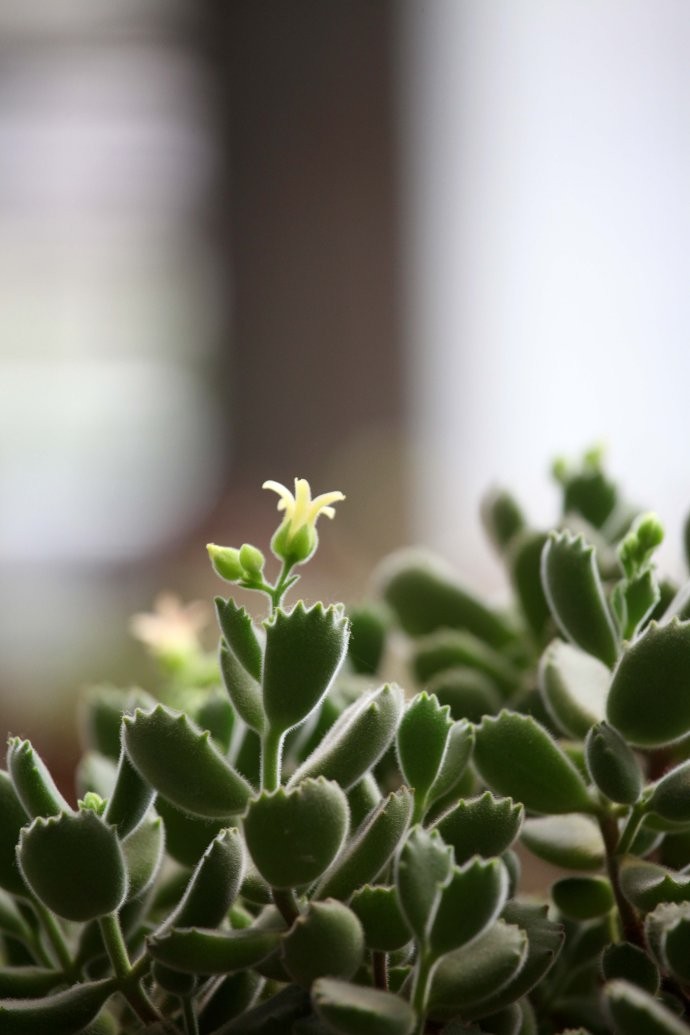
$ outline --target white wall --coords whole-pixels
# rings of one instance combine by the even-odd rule
[[[576,455],[595,441],[608,445],[609,465],[632,497],[660,512],[673,545],[666,562],[679,564],[678,532],[690,502],[690,5],[684,0],[406,0],[401,6],[400,88],[403,150],[409,375],[417,532],[460,563],[469,576],[493,584],[497,578],[477,522],[480,494],[495,481],[512,484],[541,524],[555,517],[556,496],[546,473],[554,454]]]

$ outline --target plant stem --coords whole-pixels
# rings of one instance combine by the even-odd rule
[[[117,913],[112,913],[100,918],[99,924],[105,946],[119,984],[120,990],[134,1011],[146,1025],[164,1020],[150,1001],[139,983],[138,974],[132,969]]]
[[[428,952],[420,949],[420,953],[415,971],[411,999],[411,1004],[417,1015],[417,1024],[414,1035],[423,1035],[425,1028],[427,1007],[430,985],[430,979],[434,965],[434,961]]]
[[[193,998],[189,996],[185,996],[181,998],[186,1035],[199,1035],[199,1028],[198,1019]]]
[[[628,853],[634,839],[645,817],[645,807],[639,803],[632,808],[632,809],[621,835],[616,848],[616,854],[622,856]]]
[[[388,991],[388,960],[387,953],[379,950],[372,950],[372,967],[374,986],[384,991]]]
[[[52,913],[37,899],[32,899],[32,905],[42,925],[57,959],[64,972],[69,973],[72,969],[73,964],[69,950],[60,927]]]
[[[620,842],[617,822],[614,816],[599,814],[599,823],[605,847],[607,871],[612,888],[619,916],[623,938],[628,941],[646,950],[642,925],[632,905],[624,896],[620,885],[619,850]]]
[[[292,927],[295,920],[300,916],[300,912],[294,892],[289,889],[282,889],[272,888],[272,895],[274,903],[285,921],[288,927]]]
[[[261,790],[266,791],[274,791],[280,786],[281,753],[284,733],[277,733],[269,728],[262,739],[261,752]]]

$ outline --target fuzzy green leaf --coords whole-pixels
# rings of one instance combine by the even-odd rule
[[[376,764],[392,742],[398,726],[404,703],[403,691],[396,685],[386,684],[380,688],[363,695],[346,709],[326,733],[320,744],[295,772],[288,783],[293,786],[305,778],[321,776],[339,783],[343,790],[348,791]]]
[[[496,550],[502,554],[517,534],[525,527],[526,521],[520,506],[510,493],[501,489],[493,489],[486,494],[482,500],[481,509],[481,516],[484,527]]]
[[[614,673],[607,704],[608,719],[632,744],[644,747],[662,746],[680,738],[690,730],[690,622],[674,621],[666,625],[658,625],[652,622],[638,639],[626,649]]]
[[[539,688],[544,705],[553,721],[568,737],[583,738],[591,726],[604,718],[606,699],[611,678],[610,670],[596,658],[572,645],[556,639],[548,646],[541,659],[538,675]]]
[[[79,713],[81,734],[82,739],[89,749],[94,750],[117,762],[120,754],[121,746],[121,722],[124,714],[133,714],[138,709],[147,711],[155,707],[156,701],[151,695],[140,689],[133,689],[123,693],[121,689],[109,686],[90,687],[80,703]]]
[[[616,1035],[687,1035],[688,1029],[686,1024],[662,1005],[660,1001],[634,985],[622,980],[614,980],[604,987],[607,1010],[615,1027]]]
[[[396,868],[396,884],[403,913],[410,929],[419,943],[425,944],[441,900],[443,889],[450,879],[453,871],[453,860],[452,849],[444,844],[439,833],[435,831],[429,832],[418,826],[412,829],[400,851]]]
[[[53,1035],[74,1035],[83,1031],[97,1015],[105,1002],[116,989],[115,979],[109,978],[99,981],[77,984],[66,990],[36,999],[10,999],[0,1000],[0,1031],[5,1035],[37,1035],[44,1032]]]
[[[383,596],[396,614],[405,632],[416,637],[444,628],[466,630],[486,643],[499,649],[515,641],[516,632],[502,615],[483,604],[478,598],[455,582],[451,573],[434,557],[415,551],[404,550],[389,560],[382,571],[381,576]]]
[[[426,801],[430,790],[439,773],[445,755],[451,729],[453,724],[448,707],[441,707],[436,697],[423,692],[416,695],[406,708],[397,733],[397,754],[403,778],[412,789],[418,804]]]
[[[25,896],[27,890],[17,864],[16,847],[22,827],[28,822],[28,817],[18,798],[9,774],[5,770],[0,770],[0,887],[14,895]]]
[[[328,691],[333,680],[345,657],[349,635],[349,626],[339,607],[324,608],[321,603],[307,609],[301,601],[289,613],[279,608],[265,624],[266,642],[263,673],[263,704],[271,729],[277,733],[282,733],[302,722],[311,712]]]
[[[590,729],[585,742],[585,751],[587,767],[593,781],[601,792],[612,801],[629,805],[637,802],[642,790],[642,776],[638,762],[631,748],[616,730],[605,722],[601,722]]]
[[[491,1011],[490,999],[516,977],[527,959],[528,947],[527,935],[519,927],[499,920],[470,945],[458,949],[443,958],[434,973],[432,984],[429,1009],[431,1017],[437,1021],[449,1020],[459,1015],[464,1016],[472,1013],[472,1007],[479,1003],[487,1004],[486,1013]]]
[[[464,777],[474,746],[474,729],[470,724],[464,721],[458,721],[453,723],[449,733],[445,753],[438,773],[428,793],[427,800],[429,804],[440,802],[449,796],[457,789]]]
[[[647,808],[665,819],[676,823],[685,823],[690,821],[690,761],[686,761],[670,770],[656,783],[652,794],[647,803]]]
[[[36,998],[46,995],[64,983],[64,977],[60,971],[54,969],[29,965],[21,966],[3,966],[0,970],[0,1006],[2,1000],[10,998],[19,999]]]
[[[437,958],[474,941],[493,924],[506,901],[508,890],[508,880],[507,871],[499,859],[485,860],[475,857],[461,867],[454,866],[448,883],[442,889],[440,902],[435,914],[428,938],[430,952]]]
[[[373,886],[366,884],[354,893],[349,906],[362,923],[367,947],[384,952],[390,952],[404,947],[410,940],[410,933],[400,908],[395,887]]]
[[[126,716],[123,720],[123,743],[131,761],[141,776],[166,798],[179,808],[194,815],[210,818],[224,818],[233,816],[244,809],[252,792],[250,785],[226,761],[212,742],[208,731],[202,732],[186,716],[160,705],[148,713],[137,710],[134,716]]]
[[[193,872],[182,899],[166,923],[166,927],[199,927],[210,928],[218,926],[226,916],[238,895],[244,876],[246,860],[243,839],[237,827],[220,831],[208,847]]]
[[[644,912],[651,911],[661,903],[676,903],[690,901],[690,875],[677,872],[656,863],[632,859],[623,862],[620,874],[620,882],[623,893],[634,906]]]
[[[224,974],[255,966],[275,949],[281,938],[280,932],[251,927],[239,930],[222,930],[174,929],[161,935],[152,936],[147,941],[148,951],[153,958],[173,968],[187,973],[202,974]]]
[[[261,679],[262,663],[262,649],[250,616],[244,608],[237,605],[233,598],[225,599],[219,596],[214,599],[219,624],[228,648],[252,679],[257,682]]]
[[[321,898],[328,897],[345,900],[360,886],[377,878],[392,856],[406,831],[412,815],[412,797],[409,789],[403,786],[390,794],[381,802],[355,833],[349,843],[320,881],[314,893],[314,897]]]
[[[164,820],[166,836],[165,846],[167,854],[186,867],[194,867],[212,840],[225,826],[225,819],[206,819],[190,815],[180,810],[160,796],[156,800],[156,810]]]
[[[567,532],[551,532],[542,555],[542,581],[546,597],[557,624],[565,636],[588,653],[598,658],[609,667],[613,667],[618,655],[618,636],[607,605],[597,567],[594,547],[587,544],[581,536],[575,536]]]
[[[363,962],[365,945],[363,928],[355,913],[341,902],[331,899],[319,902],[310,902],[306,911],[299,916],[282,942],[283,961],[286,969],[294,981],[306,988],[310,987],[315,980],[320,977],[351,978]]]
[[[486,858],[500,855],[509,848],[519,835],[524,817],[524,807],[510,798],[497,798],[487,791],[479,797],[459,801],[456,807],[441,818],[436,825],[446,843],[453,846],[457,864],[463,863],[475,854]]]
[[[654,963],[643,949],[636,945],[626,942],[619,942],[608,945],[602,954],[601,963],[602,974],[606,981],[621,979],[631,983],[654,995],[658,992],[660,983],[660,975]]]
[[[495,714],[500,708],[503,702],[503,697],[492,680],[483,673],[468,667],[459,666],[438,672],[427,684],[428,693],[434,693],[442,705],[448,705],[455,721],[464,719],[478,724],[485,714]]]
[[[485,717],[476,732],[474,761],[486,783],[499,793],[521,802],[530,810],[548,814],[591,810],[592,805],[587,788],[580,774],[546,730],[532,717],[506,711],[502,711],[497,717]]]
[[[133,831],[142,820],[152,803],[155,796],[155,790],[140,775],[131,762],[123,747],[120,756],[114,787],[109,797],[103,819],[117,828],[120,838],[124,838]]]
[[[388,992],[349,983],[333,978],[322,978],[315,982],[312,991],[312,1001],[317,1014],[335,1035],[411,1035],[415,1025],[415,1014],[410,1005],[398,996]]]
[[[574,920],[585,921],[606,915],[614,906],[614,898],[610,883],[606,878],[598,876],[564,877],[551,886],[551,893],[554,903],[564,916]]]
[[[599,870],[604,863],[605,851],[603,840],[597,824],[587,816],[575,814],[565,816],[552,816],[526,819],[522,829],[521,840],[537,857],[553,864],[567,869],[580,870]]]
[[[59,791],[45,764],[28,740],[23,740],[17,736],[8,741],[7,761],[8,769],[18,797],[28,815],[32,818],[49,816],[72,811],[69,804]]]
[[[292,888],[310,884],[324,873],[341,848],[348,829],[349,815],[347,800],[342,790],[336,783],[320,778],[305,780],[292,789],[281,788],[271,793],[265,792],[251,800],[244,821],[244,829],[247,846],[258,871],[273,888]]]
[[[237,713],[250,728],[260,734],[265,730],[266,722],[260,684],[251,676],[241,664],[225,642],[221,641],[219,656],[219,663],[224,684],[230,700]]]
[[[128,876],[128,900],[138,899],[150,888],[158,873],[164,854],[164,825],[161,817],[151,816],[143,822],[121,842]]]
[[[42,903],[58,915],[68,920],[83,921],[103,916],[117,910],[125,899],[128,881],[123,852],[114,827],[109,826],[90,809],[77,813],[65,813],[47,818],[39,817],[21,832],[18,850],[19,866],[26,882]]]
[[[348,655],[351,664],[356,672],[366,675],[373,675],[378,671],[385,647],[387,634],[392,618],[385,605],[372,604],[368,603],[348,610],[351,632]]]
[[[541,557],[547,538],[545,533],[524,528],[512,541],[506,555],[506,562],[512,585],[526,620],[527,625],[538,645],[544,642],[545,632],[550,622],[550,612],[540,578]]]
[[[504,697],[514,691],[520,684],[520,672],[504,655],[469,631],[443,628],[416,641],[412,662],[413,672],[418,683],[426,684],[440,673],[460,667],[472,669],[485,675],[501,692]]]

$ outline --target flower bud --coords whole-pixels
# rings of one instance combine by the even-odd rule
[[[219,546],[211,543],[207,545],[208,554],[215,572],[223,579],[230,582],[236,582],[243,578],[245,573],[244,568],[240,560],[240,551],[235,548]]]
[[[265,564],[265,558],[263,553],[257,548],[249,544],[243,544],[239,551],[239,561],[245,572],[251,575],[259,575],[262,571]]]

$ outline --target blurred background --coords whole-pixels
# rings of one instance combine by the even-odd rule
[[[277,521],[274,496],[259,491],[263,479],[309,478],[315,493],[338,488],[348,494],[333,527],[322,521],[322,548],[303,586],[307,598],[361,598],[373,565],[395,546],[423,540],[450,558],[470,584],[500,597],[502,582],[478,523],[479,498],[492,484],[510,485],[538,524],[554,521],[556,493],[547,476],[551,459],[603,442],[611,471],[640,503],[657,508],[667,528],[666,564],[680,566],[680,527],[690,501],[687,442],[690,425],[690,7],[682,0],[522,0],[496,5],[477,0],[294,1],[128,0],[106,6],[87,0],[3,0],[0,11],[0,726],[45,744],[74,744],[74,700],[82,685],[99,680],[146,683],[147,659],[126,629],[129,614],[148,609],[159,588],[206,599],[222,589],[205,559],[205,542],[265,544]]]

